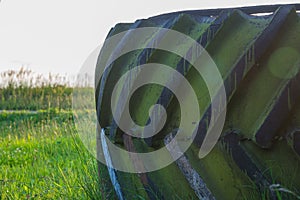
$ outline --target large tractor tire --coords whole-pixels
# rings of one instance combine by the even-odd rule
[[[128,135],[119,128],[113,118],[111,107],[113,89],[117,82],[128,70],[142,64],[151,63],[160,63],[171,67],[181,73],[191,84],[197,96],[201,113],[199,128],[193,142],[180,158],[164,168],[149,172],[129,173],[113,169],[114,162],[108,166],[111,181],[115,191],[114,197],[121,199],[255,199],[300,199],[300,105],[298,101],[300,97],[300,17],[298,11],[300,5],[296,5],[277,5],[207,10],[184,11],[156,16],[131,23],[121,23],[112,28],[107,37],[108,39],[127,30],[124,40],[115,45],[115,51],[120,50],[126,42],[134,39],[130,31],[142,27],[158,27],[177,31],[192,38],[204,47],[218,68],[226,91],[227,109],[226,120],[220,137],[211,152],[203,158],[199,158],[198,153],[206,133],[210,118],[210,99],[203,79],[186,60],[179,56],[159,49],[138,49],[127,53],[116,59],[101,76],[98,69],[102,68],[99,56],[96,72],[96,91],[97,115],[100,126],[97,135],[103,139],[102,132],[116,146],[127,151],[140,153],[154,151],[163,147],[171,136],[167,134],[174,131],[180,122],[180,106],[178,100],[169,90],[159,85],[145,85],[134,92],[129,103],[131,118],[142,127],[149,122],[149,108],[158,102],[164,106],[168,116],[163,129],[151,138],[143,139]],[[97,143],[108,156],[110,152],[100,138]],[[120,101],[123,97],[121,91],[113,101]],[[154,71],[148,76],[156,76],[159,71]],[[146,40],[141,45],[148,46]],[[139,162],[137,157],[131,162]]]

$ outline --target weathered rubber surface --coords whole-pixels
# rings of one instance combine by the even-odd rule
[[[210,99],[204,81],[187,61],[177,56],[160,50],[146,49],[127,54],[115,61],[103,75],[101,81],[96,87],[97,114],[101,127],[109,127],[109,135],[116,144],[130,151],[150,151],[159,148],[164,144],[163,139],[179,124],[180,110],[176,99],[168,89],[155,85],[146,86],[137,91],[131,99],[131,116],[139,124],[145,125],[148,121],[148,110],[151,105],[159,103],[166,108],[168,115],[167,123],[159,134],[145,141],[125,135],[119,130],[112,117],[112,113],[110,109],[112,91],[117,80],[127,71],[134,66],[153,62],[165,64],[179,71],[191,84],[195,91],[199,101],[199,107],[202,112],[196,139],[185,155],[190,165],[204,181],[206,185],[216,199],[250,199],[271,198],[276,199],[276,195],[280,195],[284,199],[291,199],[296,198],[292,193],[271,191],[269,186],[276,183],[289,190],[299,194],[300,190],[300,90],[300,17],[296,11],[300,9],[300,4],[296,5],[278,5],[223,9],[188,11],[179,12],[161,15],[137,21],[131,24],[117,24],[108,35],[108,38],[120,32],[140,27],[162,27],[179,31],[197,40],[208,52],[215,62],[223,78],[227,96],[227,116],[222,135],[218,143],[211,153],[203,159],[198,159],[198,152],[206,133],[210,117]],[[175,163],[163,169],[140,175],[116,172],[125,199],[135,199],[139,197],[150,199],[197,198],[192,186]],[[130,36],[130,31],[116,48],[121,48]],[[263,16],[250,15],[251,14],[273,12]],[[154,76],[159,71],[152,71]]]

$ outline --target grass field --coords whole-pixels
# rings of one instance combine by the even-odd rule
[[[81,142],[77,134],[75,127],[71,108],[72,92],[72,88],[65,82],[55,80],[42,82],[43,79],[39,80],[28,70],[21,69],[19,72],[11,71],[2,73],[0,93],[0,186],[0,199],[105,199],[110,193],[105,180],[98,180],[97,161],[90,155]],[[87,92],[92,92],[91,89],[83,89],[81,90]]]

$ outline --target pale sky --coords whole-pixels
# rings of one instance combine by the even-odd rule
[[[229,1],[195,0],[151,0],[147,1],[139,0],[112,0],[106,1],[94,0],[3,0],[0,3],[0,72],[10,69],[19,69],[22,65],[40,73],[48,73],[48,72],[68,74],[76,74],[87,57],[95,48],[103,42],[108,31],[118,22],[133,22],[137,19],[146,18],[159,14],[175,11],[196,9],[226,7],[264,4],[287,3],[297,3],[297,1],[251,0],[245,1],[241,0],[237,0],[231,3]]]

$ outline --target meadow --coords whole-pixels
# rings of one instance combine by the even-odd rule
[[[75,86],[80,90],[84,100],[84,94],[90,94],[94,91],[85,85],[77,86],[72,85],[65,77],[58,75],[54,75],[44,76],[23,68],[18,71],[9,70],[0,74],[0,170],[0,199],[100,199],[113,198],[105,171],[103,165],[98,165],[96,160],[86,149],[79,138],[77,132],[74,122],[74,118],[72,106],[72,93]],[[86,110],[94,107],[91,104]]]

